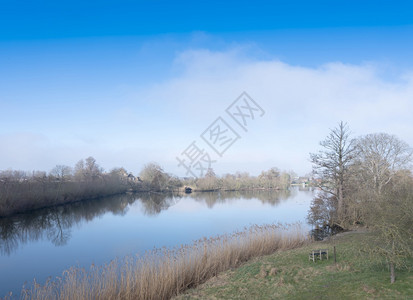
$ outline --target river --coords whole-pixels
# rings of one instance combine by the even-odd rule
[[[23,285],[32,283],[34,277],[41,285],[49,277],[53,278],[61,275],[64,270],[72,266],[89,267],[92,263],[100,265],[108,262],[117,257],[139,254],[154,248],[171,247],[189,243],[200,238],[232,232],[254,224],[283,223],[292,223],[301,222],[304,230],[310,230],[305,220],[314,192],[304,188],[293,188],[289,191],[206,192],[180,195],[148,194],[128,194],[81,202],[37,211],[8,218],[0,218],[0,297],[11,291],[18,296]]]

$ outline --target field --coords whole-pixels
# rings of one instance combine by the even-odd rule
[[[270,255],[254,259],[235,269],[222,273],[196,288],[189,290],[185,293],[175,298],[180,300],[189,299],[413,299],[413,275],[412,270],[413,260],[408,260],[408,268],[403,270],[396,270],[396,280],[395,284],[390,284],[389,271],[387,265],[378,258],[372,260],[363,250],[364,246],[372,237],[372,233],[362,232],[347,232],[339,235],[328,241],[318,242],[287,251],[279,251]],[[308,254],[311,250],[323,248],[329,249],[329,260],[308,261]],[[337,263],[334,264],[333,249],[336,245]]]

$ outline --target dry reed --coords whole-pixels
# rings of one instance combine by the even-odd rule
[[[254,257],[270,254],[276,251],[290,249],[300,246],[307,241],[308,237],[304,234],[299,225],[267,225],[261,226],[255,225],[244,230],[231,234],[198,240],[192,244],[170,249],[166,248],[150,251],[143,256],[127,257],[121,260],[115,260],[105,266],[97,266],[93,265],[87,270],[80,268],[70,268],[63,273],[62,277],[50,280],[42,286],[35,282],[30,288],[23,289],[21,299],[154,299],[169,299],[189,288],[202,283],[221,272],[236,267]]]

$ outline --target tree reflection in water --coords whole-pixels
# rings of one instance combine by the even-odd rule
[[[109,212],[115,215],[124,215],[128,212],[129,206],[138,201],[141,205],[144,214],[151,216],[157,215],[163,211],[176,204],[184,197],[190,197],[196,201],[205,203],[209,208],[213,208],[217,203],[233,202],[242,199],[246,200],[257,199],[263,203],[267,203],[274,206],[296,194],[297,190],[287,191],[289,190],[276,191],[270,190],[252,191],[226,191],[193,193],[189,195],[185,194],[142,193],[136,194],[126,194],[79,202],[71,204],[38,210],[28,213],[6,218],[0,218],[0,255],[9,255],[16,251],[20,246],[30,242],[34,242],[40,240],[48,240],[56,246],[65,246],[71,237],[71,228],[79,223],[90,221]]]
[[[71,227],[84,221],[88,222],[108,212],[111,212],[116,215],[126,215],[130,203],[136,202],[136,197],[132,195],[122,195],[81,202],[39,210],[6,218],[0,218],[0,255],[9,255],[16,251],[20,245],[44,239],[48,240],[56,246],[62,246],[66,245],[71,236]]]
[[[296,190],[246,190],[244,191],[229,191],[207,192],[196,192],[191,194],[191,197],[195,199],[196,201],[205,202],[209,208],[213,208],[215,204],[220,203],[230,202],[237,201],[241,199],[249,200],[253,199],[257,199],[263,203],[270,204],[274,206],[298,193]]]
[[[169,194],[152,192],[150,193],[145,193],[139,194],[139,200],[142,204],[143,209],[143,213],[146,215],[153,216],[158,215],[161,211],[166,210],[170,207],[178,203],[183,196],[182,194]]]

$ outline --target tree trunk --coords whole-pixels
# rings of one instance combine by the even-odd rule
[[[344,214],[343,209],[343,186],[341,182],[339,183],[338,184],[338,194],[337,213],[338,221],[341,223],[343,219]]]
[[[392,285],[395,281],[395,274],[394,263],[390,262],[390,278]]]

